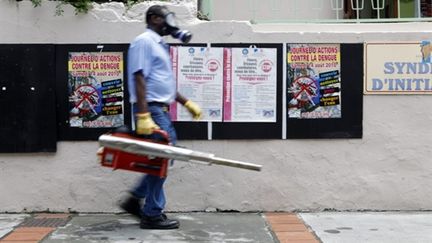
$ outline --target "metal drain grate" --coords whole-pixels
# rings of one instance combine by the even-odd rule
[[[69,220],[69,218],[29,218],[19,225],[19,227],[58,227],[65,226]]]

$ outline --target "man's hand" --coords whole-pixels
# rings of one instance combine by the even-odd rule
[[[195,120],[197,120],[201,119],[202,116],[202,112],[200,107],[195,103],[190,100],[188,100],[184,105],[192,115]]]
[[[147,113],[140,113],[136,114],[137,120],[136,129],[136,133],[140,135],[149,135],[153,133],[155,131],[153,130],[159,129],[159,126],[156,124],[155,123],[151,117],[151,115],[148,111]]]

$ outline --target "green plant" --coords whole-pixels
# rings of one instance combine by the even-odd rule
[[[31,0],[34,6],[37,7],[35,6],[40,6],[42,1],[43,0]]]
[[[208,15],[205,14],[201,11],[197,11],[197,18],[201,20],[202,20],[210,21],[210,17],[209,19]]]
[[[53,0],[58,2],[55,14],[58,15],[62,15],[64,11],[61,6],[68,4],[72,5],[75,9],[76,14],[83,13],[87,13],[92,7],[92,3],[116,2],[121,2],[125,3],[126,6],[131,6],[136,3],[146,1],[151,1],[149,0]],[[42,2],[42,0],[31,0],[35,8],[36,7],[41,6]],[[18,1],[23,1],[21,0],[15,0]]]
[[[59,3],[56,6],[55,15],[59,16],[63,14],[64,13],[63,6],[64,5],[68,4],[72,5],[75,9],[75,13],[77,14],[82,13],[87,13],[92,7],[92,3],[96,3],[117,2],[121,2],[125,4],[127,8],[129,8],[133,5],[137,3],[147,1],[152,1],[150,0],[51,0]],[[197,16],[199,19],[204,20],[209,20],[208,16],[199,11],[198,10]],[[30,0],[33,4],[34,8],[35,7],[41,6],[42,2],[42,0]],[[168,2],[171,0],[159,0]],[[16,0],[18,2],[23,0]]]

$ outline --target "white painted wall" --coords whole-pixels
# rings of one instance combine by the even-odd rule
[[[324,1],[322,0],[291,0],[287,1],[279,0],[269,0],[265,1],[253,0],[202,0],[203,9],[203,13],[208,16],[211,20],[228,20],[261,21],[273,21],[277,20],[282,21],[302,20],[307,21],[319,19],[323,19],[327,20],[332,19],[343,18],[343,1],[339,0]]]
[[[424,95],[404,96],[364,96],[364,139],[256,140],[179,141],[180,145],[196,150],[215,153],[219,156],[262,164],[264,168],[261,173],[217,166],[209,167],[181,162],[177,162],[171,170],[166,186],[168,200],[167,211],[200,211],[208,209],[251,211],[284,211],[301,210],[320,211],[326,209],[349,210],[428,210],[432,209],[432,148],[432,132],[429,126],[432,122],[432,97]],[[95,153],[99,144],[95,142],[58,142],[58,152],[51,154],[0,154],[0,212],[42,211],[117,212],[116,202],[141,174],[122,171],[112,171],[96,164]],[[54,17],[55,3],[44,2],[43,7],[34,9],[28,1],[19,2],[0,0],[0,43],[127,43],[144,29],[143,17],[147,4],[140,4],[126,12],[122,4],[99,5],[87,15],[75,15],[72,8],[66,8],[63,17]],[[264,25],[252,26],[245,22],[220,21],[216,22],[201,22],[193,18],[194,10],[176,5],[171,7],[181,16],[183,24],[194,33],[194,42],[257,42],[278,43],[287,42],[324,43],[360,43],[366,41],[417,41],[431,38],[432,23],[341,25]]]

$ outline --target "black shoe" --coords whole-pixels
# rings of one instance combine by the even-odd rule
[[[141,218],[140,227],[142,229],[178,229],[180,224],[178,220],[168,219],[166,215],[164,214],[160,214],[162,215],[152,217],[144,216]]]
[[[141,218],[141,210],[140,199],[134,196],[130,195],[124,201],[119,204],[120,208],[121,208],[128,213],[133,215],[139,218]]]

